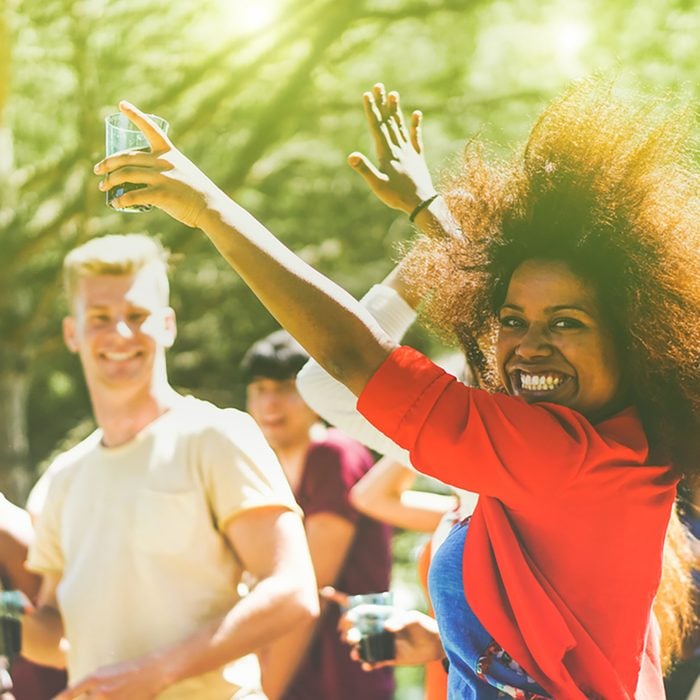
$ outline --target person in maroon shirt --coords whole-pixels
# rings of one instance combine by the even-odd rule
[[[247,410],[259,425],[278,457],[304,515],[306,533],[319,587],[331,585],[351,594],[386,591],[389,587],[391,564],[391,528],[359,513],[350,503],[349,491],[372,466],[373,458],[364,446],[335,429],[326,429],[296,391],[295,376],[309,358],[301,347],[286,331],[278,331],[254,343],[242,360],[242,370],[247,386]],[[338,700],[387,700],[393,696],[393,673],[387,668],[367,673],[351,660],[348,647],[341,642],[336,631],[339,614],[337,605],[328,603],[315,627],[300,627],[260,653],[264,690],[271,700],[282,697],[286,700],[316,700],[323,698]]]
[[[456,332],[489,392],[461,386],[413,350],[398,347],[351,296],[302,261],[193,165],[143,112],[124,102],[119,107],[147,135],[152,151],[111,156],[95,166],[102,191],[128,181],[146,186],[123,196],[115,205],[156,205],[186,225],[200,227],[271,312],[328,372],[359,397],[358,409],[393,440],[410,451],[412,464],[481,495],[457,564],[463,577],[437,577],[448,604],[437,620],[449,650],[436,640],[422,649],[471,664],[450,666],[449,680],[477,676],[471,697],[494,697],[495,685],[483,686],[484,657],[460,658],[459,618],[449,600],[468,605],[480,639],[491,634],[493,655],[509,671],[515,670],[527,686],[506,688],[512,698],[532,692],[561,700],[662,698],[659,641],[670,650],[681,629],[678,615],[660,616],[661,637],[654,614],[675,609],[690,585],[682,577],[656,601],[664,542],[679,473],[698,475],[700,447],[700,221],[699,175],[686,148],[689,133],[678,114],[662,120],[648,104],[634,109],[603,83],[582,83],[546,108],[518,157],[506,163],[488,163],[480,149],[468,148],[464,165],[439,197],[428,177],[397,206],[434,237],[418,243],[412,256],[416,293],[425,295],[431,320],[445,332]],[[398,153],[413,150],[415,158],[422,158],[420,133],[403,121],[398,102],[364,95],[382,170],[366,167],[366,175],[380,184],[406,175],[396,166]],[[396,644],[398,661],[426,662]]]

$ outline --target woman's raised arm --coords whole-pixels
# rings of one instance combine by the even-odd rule
[[[148,116],[127,102],[121,102],[120,109],[146,135],[151,147],[151,152],[128,152],[108,157],[95,166],[95,172],[103,177],[99,188],[106,190],[125,182],[143,184],[143,188],[130,191],[115,201],[115,206],[155,205],[186,225],[201,228],[270,312],[328,372],[358,395],[374,372],[396,345],[351,295],[305,263],[287,248],[247,211],[235,203],[180,152]]]

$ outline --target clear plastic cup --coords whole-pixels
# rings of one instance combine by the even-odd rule
[[[120,152],[138,150],[148,151],[150,147],[144,134],[121,112],[108,115],[105,119],[106,157]],[[151,205],[142,205],[120,208],[113,206],[113,200],[130,191],[144,187],[144,185],[131,183],[123,183],[109,189],[106,195],[106,205],[118,211],[130,213],[138,213],[152,209]],[[148,115],[166,134],[169,127],[169,122],[155,115]]]
[[[395,655],[395,642],[394,633],[386,630],[384,626],[385,621],[391,617],[394,611],[393,604],[393,594],[388,592],[355,595],[349,596],[347,601],[348,617],[360,633],[360,639],[358,644],[360,657],[366,662],[374,662],[393,659]]]

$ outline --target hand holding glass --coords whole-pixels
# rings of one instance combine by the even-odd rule
[[[384,623],[394,614],[393,601],[393,596],[391,592],[383,592],[348,596],[347,604],[348,610],[348,617],[359,631],[361,636],[358,645],[359,656],[362,660],[371,663],[395,658],[395,642],[394,633],[384,629]]]
[[[120,152],[137,150],[150,151],[150,146],[144,134],[122,113],[115,113],[107,116],[105,120],[106,134],[106,157]],[[119,211],[132,213],[136,213],[153,209],[150,205],[138,205],[122,208],[115,207],[111,202],[116,198],[130,191],[144,187],[143,184],[123,183],[110,189],[105,196],[107,205]],[[154,115],[148,115],[166,134],[170,125],[166,120]]]

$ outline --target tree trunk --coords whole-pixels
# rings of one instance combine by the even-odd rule
[[[31,483],[27,467],[28,450],[27,429],[27,399],[29,380],[26,372],[19,368],[8,338],[0,338],[0,429],[0,489],[9,499],[23,504]],[[10,0],[0,0],[0,236],[8,234],[2,227],[3,221],[16,203],[16,189],[14,174],[13,139],[11,128],[6,119],[6,110],[11,88],[11,18],[12,8]]]
[[[4,493],[8,499],[22,506],[32,484],[28,466],[27,413],[27,399],[29,384],[29,377],[20,371],[1,368],[0,373],[0,492]]]

